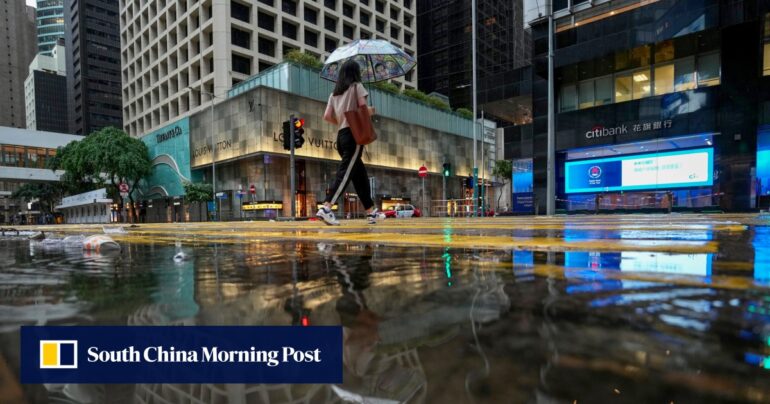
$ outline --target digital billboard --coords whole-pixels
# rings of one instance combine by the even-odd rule
[[[641,190],[650,189],[707,186],[713,185],[713,148],[674,151],[565,162],[565,193]]]

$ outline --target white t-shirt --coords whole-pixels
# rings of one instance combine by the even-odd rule
[[[356,94],[359,98],[368,96],[368,93],[361,83],[355,83],[355,85],[351,85],[344,93],[338,96],[330,95],[326,108],[325,115],[332,114],[340,125],[339,129],[347,128],[349,126],[344,113],[358,109]]]

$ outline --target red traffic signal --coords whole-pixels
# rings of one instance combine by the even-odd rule
[[[256,193],[256,189],[254,184],[251,184],[250,188],[250,192],[251,194],[255,194]]]
[[[304,119],[296,119],[295,117],[294,124],[295,128],[298,129],[302,128],[303,127],[305,122]]]
[[[310,324],[309,317],[306,315],[302,315],[301,318],[301,325],[305,327],[309,326]]]

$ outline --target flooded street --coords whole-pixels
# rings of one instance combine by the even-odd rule
[[[770,219],[761,217],[734,218],[694,216],[595,219],[578,217],[556,220],[509,219],[478,221],[391,221],[373,230],[351,221],[331,230],[306,223],[296,226],[285,223],[145,226],[115,236],[123,250],[105,254],[91,253],[56,242],[66,235],[95,233],[97,228],[61,227],[42,242],[6,235],[0,243],[0,395],[39,403],[285,403],[363,401],[361,397],[416,403],[558,403],[643,402],[770,402]],[[342,325],[344,334],[344,383],[340,385],[18,385],[20,325]]]

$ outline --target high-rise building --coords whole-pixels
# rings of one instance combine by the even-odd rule
[[[418,4],[417,13],[419,33],[418,38],[418,64],[420,68],[419,89],[427,93],[435,92],[448,96],[452,107],[471,107],[472,65],[472,25],[471,0],[420,0]],[[509,71],[529,64],[531,44],[530,35],[525,29],[522,0],[477,0],[477,79]]]
[[[0,126],[25,128],[24,87],[24,81],[28,73],[28,66],[35,56],[37,49],[37,44],[35,32],[35,9],[25,5],[24,0],[9,0],[0,4],[0,29],[0,83],[0,92],[2,96],[0,103]]]
[[[335,48],[354,39],[381,38],[389,41],[416,56],[416,0],[371,0],[365,1],[331,0],[318,1],[302,0],[205,0],[178,2],[164,0],[142,1],[121,0],[120,5],[124,128],[133,136],[138,136],[207,107],[213,93],[219,99],[234,85],[280,62],[289,50],[296,49],[321,57],[330,54]],[[415,88],[417,83],[416,72],[394,81],[407,88]]]
[[[26,121],[26,127],[29,129],[62,133],[68,133],[68,113],[66,71],[66,56],[62,38],[52,50],[52,55],[38,54],[29,67],[29,75],[25,81]]]
[[[86,135],[108,126],[123,128],[121,93],[119,19],[117,2],[107,2],[96,0],[79,0],[69,3],[65,8],[64,15],[67,25],[65,36],[66,42],[68,74],[67,73],[70,109],[70,127],[73,134]]]
[[[38,49],[38,53],[50,55],[53,49],[56,45],[58,39],[64,36],[64,0],[37,0],[36,18]]]

